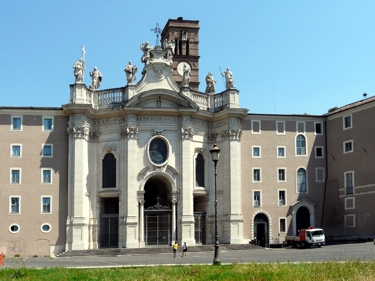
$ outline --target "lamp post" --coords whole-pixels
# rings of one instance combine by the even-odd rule
[[[219,160],[220,149],[218,148],[216,144],[214,144],[213,149],[210,150],[211,156],[214,163],[214,167],[215,171],[214,176],[215,174],[215,247],[213,264],[221,264],[220,258],[219,255],[219,242],[218,237],[217,214],[217,206],[218,202],[217,197],[217,163]]]

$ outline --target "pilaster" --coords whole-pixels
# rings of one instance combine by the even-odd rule
[[[181,160],[182,172],[180,201],[181,203],[181,243],[185,242],[189,245],[195,245],[194,227],[195,225],[194,217],[193,196],[193,189],[194,183],[193,179],[194,171],[193,172],[194,165],[192,165],[193,161],[193,147],[192,140],[194,135],[194,131],[191,122],[190,117],[184,115],[181,119]]]
[[[138,235],[138,207],[136,202],[138,186],[137,173],[138,149],[137,142],[138,144],[138,130],[137,117],[130,115],[127,121],[127,126],[124,131],[124,133],[127,155],[127,163],[126,167],[127,171],[126,183],[127,187],[126,201],[124,202],[126,209],[126,216],[124,220],[125,227],[126,247],[129,248],[139,248]]]

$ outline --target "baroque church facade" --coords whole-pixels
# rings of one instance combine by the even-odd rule
[[[162,46],[151,47],[147,42],[141,45],[143,69],[139,69],[129,61],[125,68],[127,84],[124,88],[99,89],[102,75],[96,67],[90,74],[93,83],[88,87],[84,82],[85,61],[83,57],[74,64],[75,83],[70,86],[70,101],[61,108],[30,108],[0,107],[0,120],[3,151],[9,151],[9,160],[2,164],[0,181],[1,193],[1,219],[6,227],[1,230],[0,249],[7,254],[18,253],[26,255],[52,255],[63,251],[118,247],[132,248],[169,245],[174,241],[191,245],[210,244],[214,242],[215,196],[214,181],[214,166],[209,152],[215,143],[221,150],[217,171],[218,226],[220,243],[242,244],[251,242],[263,246],[281,243],[286,235],[294,235],[301,229],[309,226],[324,227],[327,235],[339,239],[343,237],[371,237],[375,234],[374,213],[369,207],[374,188],[371,167],[362,163],[370,163],[375,153],[373,145],[361,136],[361,132],[370,130],[362,120],[372,115],[375,100],[371,98],[340,108],[334,108],[323,116],[251,114],[240,106],[240,94],[236,87],[229,67],[222,75],[226,78],[226,90],[216,94],[214,78],[210,72],[207,76],[205,92],[199,92],[199,22],[179,18],[169,20],[161,33]],[[142,77],[136,82],[137,75]]]

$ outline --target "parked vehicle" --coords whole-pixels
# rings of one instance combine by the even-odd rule
[[[299,235],[297,236],[286,236],[285,239],[285,243],[289,246],[305,248],[306,247],[310,247],[315,246],[320,247],[325,244],[325,237],[323,229],[317,228],[309,228],[307,229],[303,229],[299,231]]]

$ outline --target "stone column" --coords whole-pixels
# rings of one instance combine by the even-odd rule
[[[138,191],[137,194],[139,206],[139,247],[141,248],[145,247],[144,234],[144,202],[145,204],[144,195],[145,191]]]
[[[88,140],[89,126],[85,119],[84,115],[79,114],[70,116],[69,126],[67,130],[69,137],[69,174],[70,178],[69,182],[68,193],[69,199],[68,204],[68,212],[69,216],[67,222],[67,250],[81,250],[88,249],[89,241],[88,229],[90,213],[89,195],[87,183],[88,173]]]
[[[126,248],[139,248],[138,235],[138,216],[137,191],[139,187],[137,176],[137,164],[136,166],[138,155],[138,139],[137,141],[138,136],[137,117],[132,115],[128,117],[128,125],[125,129],[127,151],[126,167],[127,171],[126,183],[127,187],[126,202],[124,202],[126,209],[125,227],[126,239]]]
[[[224,131],[222,135],[223,141],[223,146],[221,152],[221,158],[219,162],[222,161],[223,173],[217,180],[223,179],[223,185],[228,188],[223,190],[223,200],[227,206],[223,209],[223,214],[228,213],[228,220],[221,225],[228,224],[224,229],[228,229],[228,233],[224,233],[224,239],[226,243],[235,244],[239,244],[244,243],[243,232],[243,221],[241,201],[241,159],[240,138],[242,133],[240,127],[240,120],[236,118],[229,118],[228,122],[229,124],[229,129]]]
[[[194,177],[193,179],[194,171],[194,165],[192,165],[193,161],[194,150],[192,146],[192,141],[194,133],[193,127],[191,125],[191,121],[189,116],[185,116],[181,118],[181,165],[182,177],[180,183],[181,184],[180,193],[181,194],[179,207],[181,211],[181,243],[185,242],[189,245],[195,245],[194,227],[195,225],[194,216],[193,195]]]
[[[177,240],[176,231],[176,208],[177,198],[176,200],[175,195],[173,195],[172,202],[171,200],[172,204],[172,243],[174,243],[173,241],[175,241]]]

